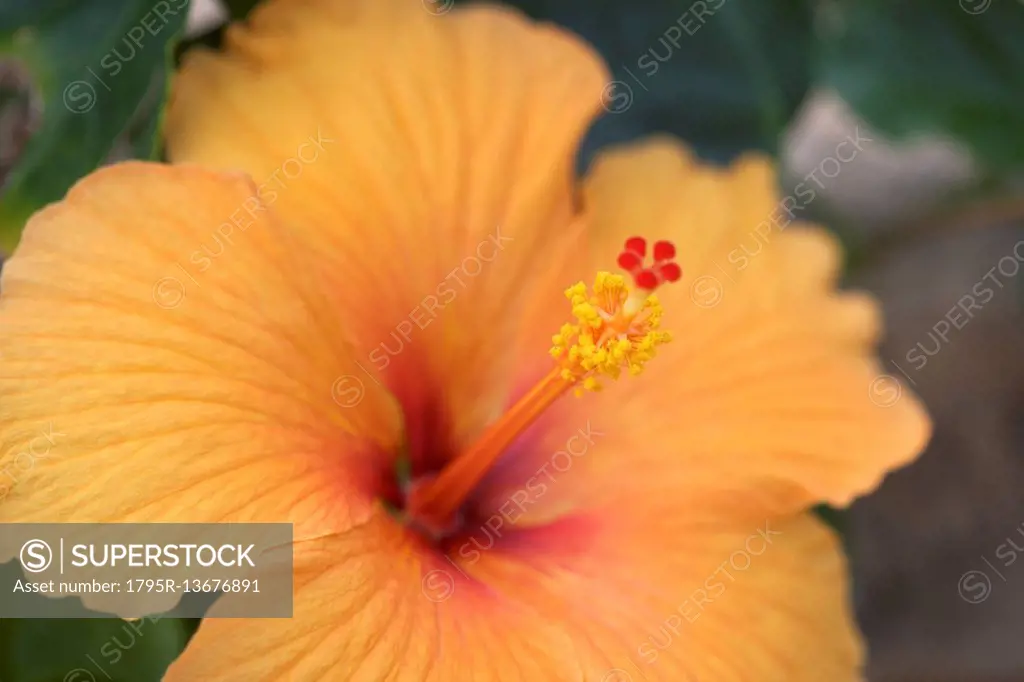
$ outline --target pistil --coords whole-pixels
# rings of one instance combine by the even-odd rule
[[[662,284],[677,281],[681,275],[680,267],[673,261],[675,250],[670,242],[659,241],[654,246],[653,265],[645,268],[646,242],[641,238],[630,238],[618,259],[619,266],[633,277],[634,288],[628,287],[624,276],[599,271],[591,291],[581,282],[564,292],[571,303],[574,321],[564,325],[552,339],[551,355],[556,361],[555,367],[503,415],[485,429],[476,442],[454,459],[437,474],[415,483],[408,492],[406,512],[416,524],[439,535],[452,525],[452,520],[467,497],[507,448],[554,403],[571,388],[578,395],[603,389],[598,377],[617,379],[624,368],[633,376],[641,373],[645,364],[654,357],[656,347],[670,341],[670,334],[659,329],[663,308],[653,292]]]

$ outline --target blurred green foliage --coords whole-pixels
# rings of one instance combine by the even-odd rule
[[[22,620],[0,619],[0,682],[93,682],[100,679],[109,682],[141,682],[161,679],[167,667],[185,646],[189,634],[186,622],[180,619],[149,617],[129,622],[115,618],[91,620]]]
[[[0,619],[0,682],[145,682],[159,680],[168,666],[180,653],[200,622],[196,619],[149,616],[132,622],[87,611],[78,598],[63,598],[67,611],[81,615],[81,619]],[[0,565],[0,579],[5,585],[27,577],[16,560]],[[32,595],[40,601],[51,599],[42,595]]]
[[[606,116],[596,123],[584,145],[582,162],[586,163],[597,149],[656,131],[670,132],[688,141],[707,159],[724,162],[749,149],[775,152],[779,135],[802,101],[809,85],[812,12],[805,0],[733,0],[618,2],[607,0],[519,0],[512,3],[534,17],[570,27],[598,48],[611,70],[613,81],[605,91]]]
[[[598,147],[654,131],[669,131],[689,141],[707,159],[723,162],[748,149],[775,150],[779,137],[811,88],[835,90],[877,129],[899,138],[928,133],[946,134],[965,143],[984,165],[1011,172],[1024,164],[1024,6],[1020,0],[968,0],[941,2],[930,0],[833,0],[814,2],[810,0],[668,0],[625,3],[608,0],[517,0],[510,2],[537,18],[553,20],[580,33],[599,49],[612,70],[615,84],[608,101],[611,114],[595,125],[585,151],[588,157]]]
[[[874,126],[889,134],[904,138],[925,132],[946,134],[967,144],[982,163],[998,172],[1019,171],[1024,162],[1024,4],[1021,0],[967,0],[939,2],[932,0],[837,0],[823,18],[819,52],[816,63],[819,82],[834,89]]]
[[[904,0],[896,4],[887,0],[519,0],[513,3],[535,18],[558,22],[583,36],[601,52],[614,75],[603,96],[607,115],[597,122],[585,141],[580,160],[585,165],[597,149],[660,130],[683,137],[705,158],[722,163],[750,149],[776,153],[780,136],[812,88],[834,89],[879,130],[901,138],[926,132],[948,134],[969,146],[990,178],[1016,173],[1024,161],[1024,5],[1017,0]],[[160,124],[174,51],[184,25],[188,0],[0,0],[0,252],[12,249],[29,214],[62,196],[75,181],[111,158],[159,158]],[[87,682],[91,680],[156,681],[198,625],[195,621],[166,618],[129,625],[117,619],[73,620],[0,620],[0,682]],[[180,45],[179,52],[195,44],[215,45],[223,32],[219,29]],[[243,17],[255,0],[227,0],[232,16]],[[836,511],[821,507],[816,511],[839,531],[843,520]]]
[[[126,138],[122,157],[154,158],[157,152],[157,132],[168,85],[167,72],[171,47],[183,30],[188,0],[75,0],[47,0],[43,2],[0,2],[0,58],[7,67],[29,78],[21,98],[28,103],[27,120],[11,121],[11,125],[28,128],[31,132],[11,166],[3,169],[3,184],[0,199],[0,249],[12,249],[27,218],[41,206],[61,198],[73,183],[118,152],[114,144],[128,133],[135,133],[136,139]]]

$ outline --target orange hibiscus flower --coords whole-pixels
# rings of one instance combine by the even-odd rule
[[[778,204],[770,162],[750,156],[725,169],[705,167],[676,141],[659,139],[605,153],[578,186],[573,171],[578,140],[598,109],[609,76],[595,53],[571,35],[492,6],[431,14],[416,0],[276,0],[228,32],[224,54],[196,54],[179,74],[167,123],[172,167],[132,162],[100,170],[32,219],[3,274],[0,312],[3,464],[46,422],[62,432],[60,451],[24,471],[0,504],[2,521],[234,522],[285,521],[295,524],[293,619],[207,620],[168,674],[168,680],[709,681],[834,681],[858,679],[863,655],[850,614],[843,558],[836,539],[807,509],[820,501],[843,506],[923,449],[930,425],[918,402],[893,383],[879,400],[879,369],[871,355],[880,327],[877,308],[867,296],[835,293],[838,246],[819,229],[796,225],[751,239]]]

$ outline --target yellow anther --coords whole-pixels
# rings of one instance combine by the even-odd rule
[[[625,368],[632,377],[641,374],[645,363],[654,357],[656,347],[668,342],[671,337],[667,332],[658,331],[664,309],[656,296],[643,290],[630,291],[623,276],[605,272],[597,272],[591,294],[582,282],[566,289],[565,294],[571,304],[571,313],[576,323],[566,323],[552,339],[551,355],[559,361],[562,378],[575,383],[577,396],[587,391],[599,391],[602,387],[597,377],[604,376],[616,380]]]

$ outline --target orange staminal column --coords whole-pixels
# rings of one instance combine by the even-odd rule
[[[410,520],[433,533],[441,534],[449,527],[466,498],[502,454],[546,409],[572,387],[577,395],[602,389],[598,376],[618,379],[623,368],[633,375],[639,375],[647,361],[654,357],[656,347],[670,341],[670,334],[659,329],[663,309],[653,291],[663,283],[678,281],[682,272],[674,261],[675,247],[666,241],[655,242],[652,267],[645,267],[646,241],[635,236],[628,240],[618,259],[619,266],[632,276],[634,288],[629,289],[623,276],[600,271],[590,292],[581,281],[564,292],[571,303],[574,322],[565,324],[552,340],[551,354],[557,365],[501,417],[486,428],[477,441],[454,459],[437,475],[415,483],[409,491],[406,508]]]
[[[564,377],[557,366],[496,421],[489,425],[474,444],[464,451],[437,475],[419,485],[414,485],[410,492],[407,508],[410,517],[435,534],[440,534],[447,528],[460,505],[509,445],[542,414],[544,410],[573,386],[574,382]]]

